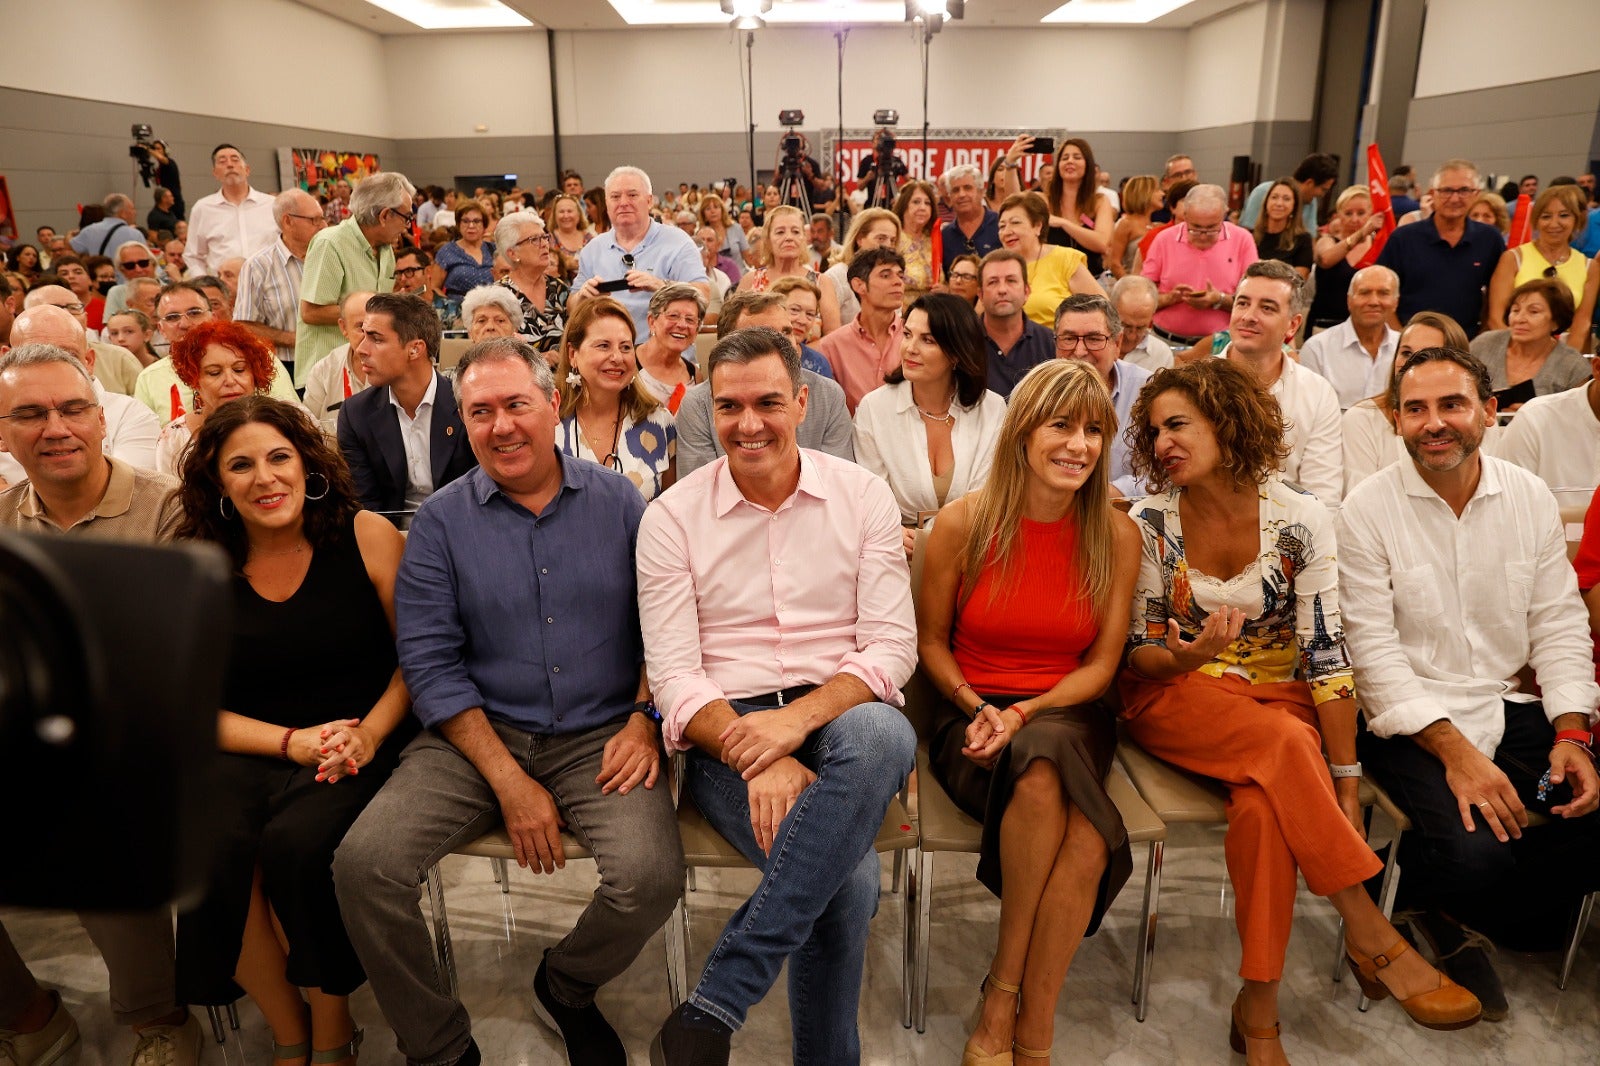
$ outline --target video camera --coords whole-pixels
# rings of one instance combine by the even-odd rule
[[[158,170],[158,163],[153,154],[154,143],[152,127],[146,124],[132,124],[131,133],[135,143],[129,147],[129,156],[136,161],[142,184],[146,187],[150,187],[156,178]]]
[[[799,109],[784,109],[779,112],[779,124],[790,131],[783,136],[780,142],[783,165],[798,165],[807,147],[806,139],[803,134],[793,131],[805,122],[803,111]]]

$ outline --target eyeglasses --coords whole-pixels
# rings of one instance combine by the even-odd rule
[[[407,226],[411,225],[415,216],[415,212],[408,213],[398,208],[392,207],[388,209],[395,214],[403,218]]]
[[[540,245],[549,245],[554,243],[554,239],[550,236],[546,234],[536,234],[515,243],[512,248],[520,247],[527,244]]]
[[[58,414],[64,422],[80,425],[86,424],[92,419],[94,410],[100,406],[96,401],[74,400],[54,407],[36,406],[20,407],[7,414],[0,417],[21,426],[31,428],[43,426],[48,420],[51,413]]]
[[[192,321],[198,321],[205,318],[212,313],[208,306],[206,309],[195,308],[182,312],[175,312],[160,316],[159,321],[168,325],[177,325],[185,319]]]
[[[1481,191],[1475,187],[1454,187],[1452,188],[1438,188],[1434,190],[1435,195],[1442,198],[1461,198],[1473,195]]]
[[[1056,350],[1062,352],[1071,352],[1081,343],[1084,349],[1090,352],[1098,352],[1104,349],[1110,339],[1109,335],[1097,333],[1084,335],[1068,333],[1056,334]]]
[[[320,214],[316,215],[306,215],[291,213],[286,213],[285,217],[305,221],[316,223],[326,223],[326,217]]]
[[[121,266],[124,271],[131,269],[143,269],[152,266],[153,260],[149,258],[140,258],[142,259],[127,260],[121,261]]]
[[[80,302],[72,302],[64,304],[53,305],[74,315],[84,312],[86,306]]]
[[[397,268],[394,272],[395,278],[407,277],[422,273],[425,268],[419,267],[409,267],[405,268]]]
[[[952,282],[974,282],[978,280],[978,274],[969,272],[951,272],[948,276],[948,280]]]
[[[1191,224],[1188,225],[1188,232],[1193,235],[1199,236],[1216,235],[1220,233],[1222,228],[1222,223],[1208,226],[1203,226]]]

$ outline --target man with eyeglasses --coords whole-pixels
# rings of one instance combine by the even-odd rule
[[[215,317],[206,291],[197,280],[168,284],[157,296],[155,323],[169,348],[197,325]],[[163,425],[185,411],[194,410],[194,392],[181,383],[168,355],[163,357],[140,371],[132,395],[152,410]],[[292,377],[284,366],[274,358],[275,372],[268,387],[269,394],[275,398],[298,403]]]
[[[0,492],[0,528],[19,532],[150,543],[171,540],[183,516],[176,480],[151,470],[142,470],[106,453],[106,415],[85,364],[71,352],[51,344],[29,343],[12,349],[0,359],[0,447],[21,465],[27,481]],[[175,1000],[175,968],[170,910],[161,907],[133,912],[80,912],[81,923],[105,961],[116,1024],[133,1027],[136,1042],[130,1066],[196,1066],[205,1041],[197,1018]],[[57,992],[40,986],[0,926],[0,1043],[10,1063],[50,1063],[79,1040],[78,1026]],[[102,1048],[114,1040],[108,1032],[95,1033]]]
[[[1108,473],[1116,490],[1125,497],[1145,496],[1146,490],[1134,475],[1125,433],[1133,403],[1152,373],[1119,358],[1119,340],[1122,324],[1110,300],[1099,294],[1081,293],[1067,297],[1057,308],[1054,338],[1055,358],[1080,360],[1093,367],[1109,391],[1118,422],[1117,431],[1110,440]]]
[[[28,293],[21,302],[25,310],[47,305],[59,309],[71,318],[85,335],[87,348],[95,354],[91,369],[98,364],[98,381],[111,392],[130,397],[143,364],[133,354],[121,346],[88,338],[88,319],[86,307],[81,297],[63,286],[42,286]],[[52,337],[46,343],[61,344],[59,339]],[[79,346],[62,344],[76,353]]]
[[[1151,332],[1152,319],[1158,303],[1159,293],[1154,284],[1142,275],[1128,274],[1113,284],[1109,295],[1123,326],[1119,341],[1120,359],[1151,372],[1173,366],[1175,361],[1171,346]]]
[[[1163,191],[1170,193],[1174,186],[1182,182],[1195,183],[1199,177],[1192,158],[1184,154],[1175,154],[1165,162],[1160,184]],[[1170,207],[1175,198],[1169,195],[1166,199],[1167,205],[1153,212],[1151,216],[1152,223],[1158,224],[1175,222],[1174,214]]]
[[[294,188],[278,194],[273,201],[272,213],[278,228],[279,238],[248,259],[240,276],[233,318],[246,328],[274,345],[279,360],[292,370],[295,358],[296,328],[298,324],[301,281],[310,240],[327,225],[320,206],[305,190]]]
[[[981,285],[982,323],[988,355],[987,383],[990,390],[1008,399],[1013,389],[1032,368],[1055,357],[1055,342],[1050,330],[1029,319],[1023,310],[1030,291],[1027,279],[1027,261],[1021,254],[1009,249],[1001,248],[987,254],[979,264],[977,279]],[[962,263],[948,275],[953,280]]]
[[[376,172],[360,182],[350,197],[350,217],[312,237],[301,280],[300,317],[296,334],[295,384],[304,386],[313,367],[344,339],[338,328],[341,300],[352,291],[390,292],[394,289],[395,244],[413,223],[414,186],[398,172]]]
[[[216,274],[224,261],[235,257],[248,258],[271,243],[277,236],[272,195],[252,189],[249,180],[251,169],[238,147],[224,143],[212,151],[213,175],[219,182],[219,191],[204,197],[194,204],[190,212],[185,256],[192,269],[201,273]]]
[[[112,257],[120,281],[106,293],[106,304],[103,319],[107,320],[126,309],[129,289],[128,282],[136,278],[156,278],[157,258],[155,253],[143,240],[128,242],[120,246]]]
[[[1227,195],[1218,185],[1196,184],[1183,199],[1185,220],[1160,232],[1151,243],[1140,272],[1158,287],[1158,306],[1151,325],[1158,336],[1175,346],[1191,347],[1203,337],[1227,328],[1234,292],[1246,269],[1259,258],[1252,232],[1225,220]]]
[[[1505,238],[1495,226],[1470,220],[1466,213],[1482,185],[1477,165],[1466,159],[1452,159],[1441,165],[1432,178],[1433,212],[1429,217],[1394,230],[1376,261],[1398,274],[1400,286],[1398,321],[1405,322],[1418,312],[1426,310],[1447,314],[1463,327],[1470,338],[1480,332],[1485,306],[1483,296],[1505,247]]]
[[[982,195],[983,175],[977,167],[965,163],[949,169],[941,177],[947,200],[955,216],[943,226],[941,233],[941,272],[948,275],[956,257],[966,253],[984,256],[1001,246],[998,226],[999,214],[988,208]]]

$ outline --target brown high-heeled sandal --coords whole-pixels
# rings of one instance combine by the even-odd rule
[[[1028,1049],[1013,1041],[1012,1048],[1012,1054],[1017,1057],[1048,1060],[1051,1056],[1051,1048],[1040,1050]]]
[[[995,1053],[987,1053],[975,1047],[970,1037],[963,1050],[961,1066],[1011,1066],[1013,1053],[1011,1047]],[[981,1023],[984,1002],[990,988],[1020,996],[1021,988],[999,980],[989,973],[980,984],[980,994],[968,1027],[969,1032],[975,1032]]]
[[[1480,1020],[1483,1008],[1475,995],[1440,971],[1438,987],[1403,1000],[1396,997],[1398,1004],[1413,1021],[1423,1027],[1440,1031],[1454,1031],[1472,1026]],[[1411,949],[1404,939],[1400,939],[1385,952],[1375,956],[1369,956],[1353,945],[1347,937],[1345,944],[1347,964],[1367,998],[1376,1001],[1392,996],[1390,988],[1379,979],[1379,973]]]
[[[1241,1055],[1247,1053],[1247,1040],[1278,1040],[1281,1036],[1281,1026],[1276,1020],[1269,1027],[1252,1026],[1243,1022],[1242,1005],[1243,990],[1241,990],[1232,1005],[1229,1042],[1233,1051]]]

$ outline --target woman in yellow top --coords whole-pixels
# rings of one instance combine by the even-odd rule
[[[1029,296],[1024,306],[1026,316],[1047,328],[1054,328],[1055,310],[1066,297],[1080,293],[1105,294],[1089,272],[1085,254],[1077,249],[1046,245],[1041,237],[1051,215],[1046,200],[1037,191],[1009,195],[1001,205],[998,228],[1002,246],[1023,255],[1028,264]]]
[[[932,261],[933,228],[936,223],[935,193],[931,184],[923,181],[908,181],[902,186],[893,208],[901,224],[899,249],[906,262],[905,306],[909,307],[916,298],[932,289],[935,281]]]
[[[1587,208],[1582,191],[1577,185],[1549,187],[1536,198],[1531,211],[1533,238],[1530,242],[1507,249],[1502,255],[1490,282],[1487,330],[1505,329],[1512,292],[1527,282],[1543,277],[1562,281],[1571,291],[1574,305],[1582,305],[1588,269],[1588,258],[1571,246],[1572,239],[1586,224]]]

